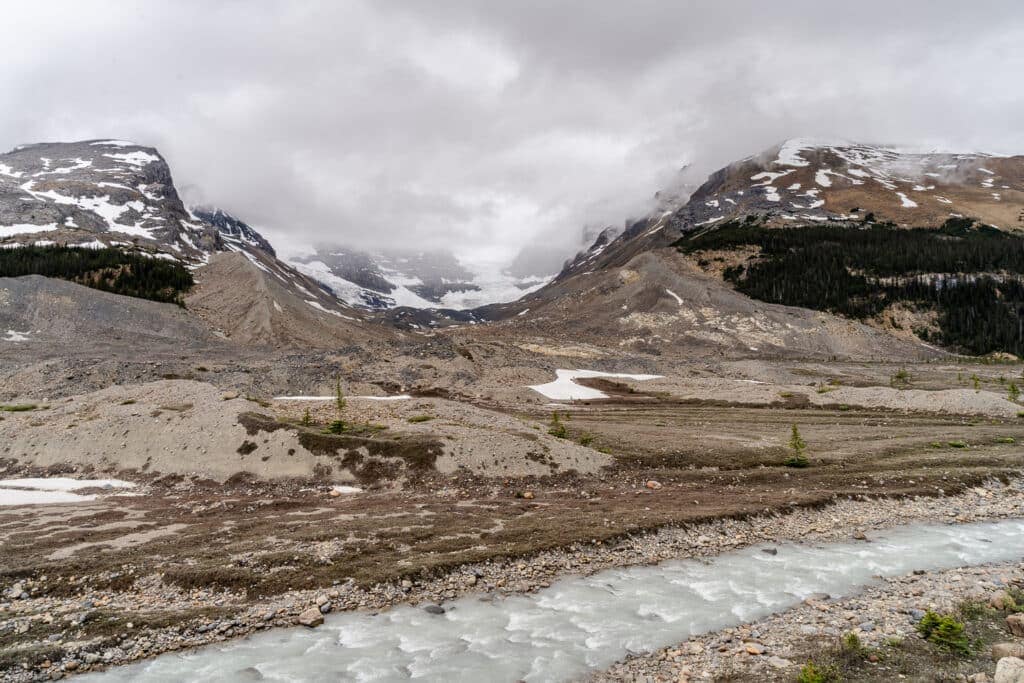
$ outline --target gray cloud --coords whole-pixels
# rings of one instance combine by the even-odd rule
[[[332,240],[366,246],[446,246],[480,260],[509,259],[523,243],[541,240],[568,252],[585,224],[617,223],[635,213],[687,162],[694,181],[723,164],[793,136],[821,136],[970,150],[1023,151],[1024,14],[1013,0],[828,3],[806,1],[693,3],[641,0],[628,3],[584,1],[380,0],[376,2],[47,2],[6,8],[0,142],[5,149],[24,142],[114,136],[160,147],[189,198],[221,205],[281,240]]]

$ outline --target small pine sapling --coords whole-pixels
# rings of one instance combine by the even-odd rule
[[[791,454],[786,460],[784,464],[789,467],[803,468],[808,466],[809,462],[805,454],[807,445],[800,433],[796,424],[792,425],[791,436],[788,443]]]

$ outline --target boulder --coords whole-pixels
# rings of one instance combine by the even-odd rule
[[[1018,613],[1010,615],[1006,619],[1006,625],[1010,632],[1015,636],[1020,637],[1024,637],[1024,613]]]
[[[1024,643],[1008,642],[994,644],[992,647],[992,659],[997,662],[1001,659],[1007,657],[1014,657],[1024,659]]]
[[[1000,611],[1006,609],[1013,604],[1012,597],[1004,590],[998,592],[991,597],[989,601],[989,606]]]
[[[310,607],[298,616],[298,624],[311,628],[314,628],[324,623],[324,618],[318,607]]]
[[[1016,657],[1004,657],[998,661],[994,678],[994,683],[1024,683],[1024,660]]]

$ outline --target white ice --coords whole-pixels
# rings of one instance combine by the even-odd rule
[[[607,394],[595,389],[577,384],[574,380],[578,378],[612,378],[629,379],[640,381],[659,379],[660,375],[611,373],[599,371],[556,369],[556,380],[545,384],[528,386],[551,400],[583,400],[608,398]]]

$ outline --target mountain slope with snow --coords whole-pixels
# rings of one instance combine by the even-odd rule
[[[210,280],[203,271],[214,255],[225,252],[238,252],[255,272],[274,281],[274,286],[309,308],[313,315],[348,316],[353,310],[317,282],[278,259],[272,245],[248,224],[218,208],[187,209],[175,188],[169,166],[156,149],[117,140],[93,140],[80,142],[28,144],[0,156],[0,248],[13,249],[26,245],[61,245],[88,248],[111,247],[175,261],[195,271],[197,281]],[[218,295],[203,287],[209,321],[217,328],[216,313],[226,311],[212,304]],[[249,286],[251,275],[236,278],[238,286]],[[231,277],[218,278],[224,287],[233,286]],[[224,290],[218,294],[227,301],[236,294]],[[220,267],[219,272],[242,273],[237,266],[231,270]],[[258,292],[270,291],[261,285]]]
[[[485,319],[501,321],[502,335],[528,334],[549,338],[603,344],[613,340],[632,349],[661,353],[676,347],[732,349],[741,353],[808,353],[896,357],[937,351],[921,340],[972,353],[1021,350],[1016,303],[1024,290],[1024,271],[1017,272],[1020,259],[1003,256],[1018,253],[1024,234],[1024,158],[977,154],[923,153],[882,146],[793,140],[715,171],[681,207],[662,207],[617,235],[604,233],[546,286],[510,304],[491,306],[475,312]],[[987,329],[984,335],[971,334],[971,320]],[[946,297],[936,288],[952,288]]]
[[[341,247],[321,246],[308,253],[295,254],[287,262],[301,272],[315,279],[331,290],[337,298],[350,305],[377,311],[398,308],[465,310],[493,303],[512,301],[542,286],[550,277],[532,275],[517,277],[497,269],[476,269],[463,264],[450,252],[439,250],[392,249],[371,252]]]

